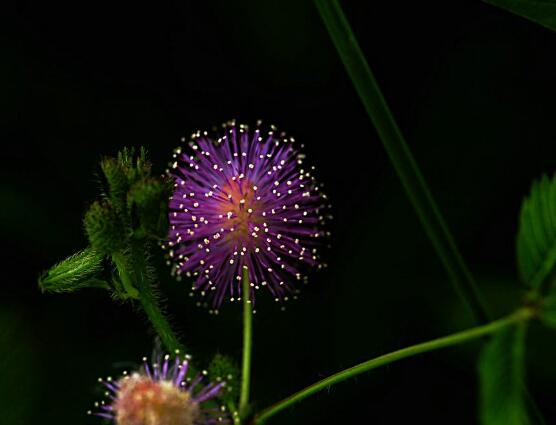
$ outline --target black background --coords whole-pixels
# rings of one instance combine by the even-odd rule
[[[40,271],[86,245],[80,218],[98,192],[98,159],[125,146],[146,146],[158,172],[162,172],[180,137],[233,118],[249,124],[260,118],[277,125],[306,145],[306,153],[334,204],[332,249],[328,253],[329,269],[312,277],[312,282],[283,313],[276,304],[261,300],[255,323],[253,400],[259,409],[324,376],[377,355],[473,325],[415,216],[311,1],[242,1],[121,3],[115,2],[18,2],[3,31],[0,76],[2,83],[0,225],[4,246],[0,298],[0,407],[2,424],[96,424],[100,420],[84,416],[98,396],[96,377],[113,373],[150,352],[153,337],[143,316],[131,306],[114,303],[104,291],[89,290],[67,295],[42,295],[35,284]],[[443,2],[343,2],[361,46],[495,316],[510,312],[523,294],[515,270],[514,250],[519,206],[533,179],[555,170],[556,34],[518,17],[476,1]],[[404,360],[325,391],[275,418],[272,423],[334,424],[345,423],[401,424],[410,420],[433,424],[477,424],[476,360],[479,343]],[[218,350],[240,358],[241,336],[240,305],[227,305],[219,317],[211,316],[187,296],[187,284],[173,282],[164,266],[161,270],[162,287],[173,323],[201,366]],[[528,383],[549,424],[556,422],[556,346],[554,333],[533,324],[528,341]]]

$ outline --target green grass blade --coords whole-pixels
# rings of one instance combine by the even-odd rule
[[[556,31],[556,2],[552,0],[537,1],[533,0],[483,0],[487,3],[513,13],[538,24],[547,28],[553,31]]]
[[[466,265],[421,173],[416,162],[395,121],[370,68],[359,46],[356,38],[337,0],[315,0],[318,9],[344,65],[367,112],[377,131],[380,138],[408,196],[429,238],[448,273],[457,291],[479,322],[483,323],[488,320],[487,311],[478,291],[474,279]]]

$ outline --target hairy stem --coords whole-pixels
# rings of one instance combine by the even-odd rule
[[[113,260],[118,270],[123,285],[127,292],[130,292],[130,287],[135,298],[138,298],[144,311],[164,346],[173,353],[177,350],[184,351],[184,348],[173,332],[164,314],[159,306],[153,290],[153,283],[149,275],[146,254],[146,248],[143,243],[135,242],[131,242],[130,252],[127,256],[121,255],[113,255]]]
[[[165,347],[173,353],[177,350],[184,352],[184,348],[177,338],[172,330],[170,325],[161,309],[153,292],[153,284],[148,273],[145,249],[143,248],[138,252],[134,252],[134,258],[135,272],[137,279],[137,287],[139,291],[139,298],[143,308],[152,325]]]
[[[123,288],[128,296],[133,299],[139,299],[139,294],[137,290],[131,273],[130,272],[131,267],[128,263],[126,256],[120,252],[112,254],[112,260],[117,269],[120,279]]]
[[[319,381],[284,399],[265,409],[255,416],[254,424],[260,425],[265,423],[270,418],[281,411],[318,392],[340,382],[377,368],[408,357],[442,348],[459,344],[496,332],[506,327],[529,319],[534,313],[529,309],[523,308],[510,315],[490,323],[429,341],[404,348],[367,361],[337,373]]]
[[[420,171],[416,162],[397,125],[347,20],[337,0],[315,0],[316,5],[345,67],[386,150],[389,157],[424,228],[458,293],[479,323],[486,323],[488,319],[487,311],[476,287],[475,281],[465,263]]]
[[[239,407],[240,416],[243,420],[248,413],[249,407],[250,374],[251,366],[252,338],[252,304],[250,298],[250,286],[248,268],[243,268],[242,290],[243,308],[243,344],[242,367],[241,385]]]

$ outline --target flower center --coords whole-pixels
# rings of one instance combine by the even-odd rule
[[[155,381],[143,375],[136,374],[130,377],[124,378],[119,382],[120,387],[114,407],[114,411],[117,425],[193,425],[199,414],[198,404],[192,399],[189,392],[180,390],[170,381]]]
[[[223,202],[220,213],[227,219],[228,229],[230,231],[227,235],[228,240],[245,246],[250,244],[251,239],[250,235],[252,231],[251,226],[263,223],[262,217],[255,212],[261,208],[261,202],[257,200],[256,187],[246,180],[237,179],[225,184],[222,189],[225,194],[227,194],[228,202]]]

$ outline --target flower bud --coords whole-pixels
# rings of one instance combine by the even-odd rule
[[[99,202],[97,201],[91,205],[91,206],[85,215],[84,220],[85,229],[92,247],[102,253],[108,255],[121,250],[125,247],[126,234],[124,226],[117,212],[108,201]]]

